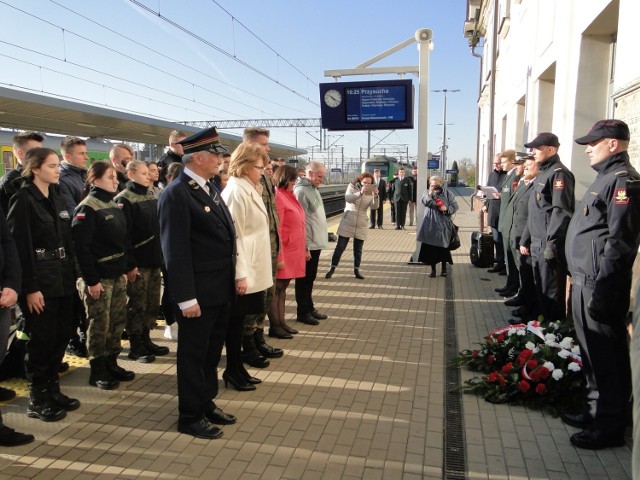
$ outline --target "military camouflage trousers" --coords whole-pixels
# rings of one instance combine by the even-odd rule
[[[277,252],[277,247],[275,244],[274,236],[270,234],[271,240],[272,263],[273,281],[273,285],[266,290],[265,303],[265,313],[254,315],[245,315],[243,322],[243,329],[242,336],[254,335],[253,334],[257,328],[264,329],[266,313],[269,309],[274,298],[275,286],[275,274],[277,266]]]
[[[129,335],[139,335],[143,334],[144,328],[152,330],[156,321],[160,302],[161,280],[161,272],[160,268],[139,268],[139,276],[135,281],[127,283],[127,293],[129,298],[127,306],[127,315],[126,330]]]
[[[121,338],[126,322],[126,305],[127,301],[126,288],[126,280],[124,276],[113,279],[100,279],[104,290],[98,299],[93,299],[88,293],[87,286],[81,278],[77,280],[77,287],[85,307],[88,324],[87,336],[88,350],[90,359],[121,352]]]

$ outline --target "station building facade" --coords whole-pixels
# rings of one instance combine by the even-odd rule
[[[492,159],[495,153],[511,148],[524,152],[523,144],[542,131],[551,131],[560,138],[559,156],[576,176],[576,199],[580,198],[595,177],[582,146],[575,144],[572,139],[585,134],[596,120],[604,118],[620,118],[629,124],[632,139],[629,150],[633,164],[640,170],[640,63],[637,59],[640,28],[640,0],[467,0],[467,20],[464,25],[464,33],[469,41],[472,55],[477,56],[480,64],[477,150],[479,183],[485,183],[492,167]]]

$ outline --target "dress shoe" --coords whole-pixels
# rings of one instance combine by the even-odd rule
[[[496,264],[491,268],[486,271],[489,273],[498,273],[505,270],[505,268],[506,268],[504,264]]]
[[[528,313],[525,308],[520,307],[519,308],[512,310],[511,313],[513,316],[522,318],[528,315]]]
[[[328,279],[332,278],[333,275],[335,271],[335,267],[331,266],[333,267],[330,267],[329,271],[325,274],[325,278]]]
[[[436,276],[436,271],[434,270],[432,270],[429,274],[428,276],[431,278],[435,278]]]
[[[508,322],[511,325],[519,325],[523,324],[523,323],[521,319],[509,319]]]
[[[503,292],[510,291],[512,290],[510,286],[505,286],[503,287],[498,287],[493,290],[496,292],[502,294]]]
[[[287,331],[283,329],[279,329],[272,327],[270,327],[268,332],[268,336],[270,337],[282,339],[290,339],[294,338],[292,334]]]
[[[241,376],[249,383],[253,385],[256,385],[262,383],[262,380],[258,378],[254,377],[248,372],[244,366],[244,364],[240,364],[239,368]]]
[[[382,225],[378,225],[377,229],[378,228],[379,229],[383,229],[383,226]]]
[[[517,294],[517,290],[513,290],[509,289],[510,290],[504,290],[501,292],[498,293],[503,297],[506,298],[512,297]]]
[[[570,438],[571,443],[578,448],[593,450],[624,446],[625,442],[623,433],[607,432],[590,428],[574,434]]]
[[[396,226],[395,229],[396,230],[401,230],[402,228],[400,226]]]
[[[0,386],[0,401],[4,402],[12,399],[16,397],[16,392],[13,390],[5,388]]]
[[[299,315],[298,314],[297,321],[308,325],[317,325],[320,323],[309,313],[305,314]]]
[[[362,280],[366,278],[360,273],[360,269],[359,268],[355,268],[354,271],[354,275],[356,279],[359,279]]]
[[[228,384],[231,384],[234,389],[238,391],[251,391],[256,390],[255,385],[250,383],[246,378],[239,376],[234,376],[225,371],[222,376],[225,387],[228,388]]]
[[[237,420],[236,416],[229,414],[224,412],[213,403],[211,403],[206,407],[205,416],[210,423],[220,425],[228,425],[235,424]]]
[[[504,302],[504,305],[507,306],[514,307],[518,307],[524,305],[524,299],[516,295],[516,296],[509,299]]]
[[[588,414],[582,413],[574,414],[566,412],[560,413],[560,417],[564,423],[573,427],[582,429],[586,429],[591,426],[593,422],[593,418]]]
[[[294,335],[299,333],[300,332],[296,329],[291,327],[283,321],[282,325],[284,330],[289,333]]]
[[[375,226],[370,226],[369,229],[375,229]]]
[[[24,445],[33,442],[35,439],[34,435],[17,432],[1,423],[0,424],[0,446],[8,447]]]
[[[221,429],[212,424],[204,418],[196,422],[186,425],[178,423],[178,432],[191,435],[197,438],[208,439],[216,439],[222,437],[223,433]]]
[[[315,309],[311,312],[311,316],[317,320],[325,320],[329,317],[328,316],[319,312],[319,311]]]

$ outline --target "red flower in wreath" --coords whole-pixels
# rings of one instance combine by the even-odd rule
[[[518,364],[518,365],[522,366],[526,364],[531,358],[533,354],[532,350],[526,349],[525,348],[518,356],[516,360]]]
[[[532,359],[527,361],[527,369],[531,370],[535,369],[538,365],[538,361],[534,359]]]
[[[523,393],[525,393],[529,391],[530,389],[530,385],[527,381],[523,380],[521,380],[518,385],[519,390]]]
[[[545,395],[547,392],[547,388],[545,384],[541,383],[540,383],[536,385],[535,392],[539,395]]]
[[[488,380],[489,382],[493,383],[497,381],[500,375],[496,370],[489,375]]]
[[[480,354],[481,353],[477,350],[474,350],[472,355],[474,359],[478,359],[478,358]]]
[[[493,364],[495,360],[495,356],[491,354],[490,353],[487,357],[487,360],[488,364]]]
[[[509,362],[502,367],[502,372],[503,374],[507,374],[510,373],[513,368],[513,363],[511,362]]]

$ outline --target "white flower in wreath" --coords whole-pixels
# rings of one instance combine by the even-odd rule
[[[551,333],[547,333],[546,335],[545,333],[545,343],[552,342],[556,343],[556,335]]]
[[[560,369],[554,369],[552,373],[552,378],[557,381],[558,381],[563,378],[564,374],[562,370]]]
[[[579,372],[581,369],[581,368],[579,364],[575,362],[571,362],[568,366],[568,370],[575,372]]]
[[[517,332],[517,336],[524,336],[526,335],[526,331],[523,329],[518,329]]]
[[[570,352],[567,350],[561,350],[558,352],[558,356],[563,359],[565,359],[569,357],[570,356]]]
[[[551,362],[548,361],[543,364],[543,365],[549,372],[553,372],[555,369],[555,365]]]
[[[534,350],[535,348],[535,344],[532,342],[530,341],[525,344],[525,348],[529,350]]]
[[[579,345],[575,345],[571,350],[571,352],[575,355],[580,356],[580,347]]]
[[[516,328],[509,328],[509,330],[507,332],[508,336],[512,336],[516,334],[517,330]]]
[[[560,343],[560,347],[567,350],[571,349],[573,345],[573,338],[571,337],[564,337]]]

